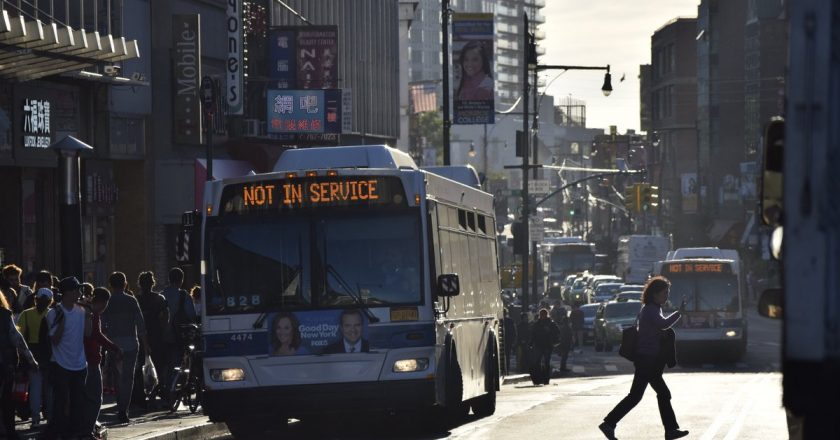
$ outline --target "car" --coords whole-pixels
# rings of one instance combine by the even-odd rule
[[[600,304],[593,303],[582,305],[580,308],[584,315],[583,337],[584,343],[590,341],[594,341],[594,328],[595,316],[598,308]]]
[[[607,301],[615,297],[615,295],[619,293],[620,283],[608,283],[600,283],[594,290],[592,295],[593,301],[598,303]]]
[[[564,299],[566,303],[571,304],[586,304],[590,302],[587,295],[586,288],[586,283],[585,278],[581,278],[576,280],[570,289],[567,297]]]
[[[620,288],[621,293],[622,292],[631,291],[643,291],[644,287],[643,285],[635,284],[622,284]]]
[[[597,275],[590,280],[589,286],[593,289],[598,288],[596,287],[602,283],[617,283],[621,284],[623,280],[619,277],[614,275]]]
[[[624,292],[617,293],[613,299],[618,302],[635,301],[641,301],[642,291],[626,291]]]
[[[621,343],[622,333],[624,329],[634,325],[641,309],[641,302],[637,301],[627,301],[623,302],[609,301],[598,306],[594,321],[594,343],[596,351],[612,351],[613,347]]]
[[[567,276],[563,282],[561,290],[561,298],[565,300],[568,296],[571,287],[575,281],[580,275],[578,274],[573,274]]]

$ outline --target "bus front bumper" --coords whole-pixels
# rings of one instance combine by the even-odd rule
[[[676,337],[677,343],[686,342],[712,342],[741,341],[744,336],[744,331],[740,328],[731,328],[724,327],[720,328],[700,329],[676,329]]]
[[[435,380],[409,380],[318,384],[262,387],[220,390],[206,390],[202,403],[207,415],[214,421],[223,421],[236,419],[243,416],[252,417],[273,417],[284,416],[291,417],[310,414],[376,412],[419,409],[433,406],[435,402]]]

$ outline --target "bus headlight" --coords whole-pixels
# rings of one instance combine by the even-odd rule
[[[402,373],[422,371],[426,370],[428,368],[429,362],[427,358],[418,358],[416,359],[409,359],[399,360],[395,362],[393,368],[393,372],[398,373]]]
[[[738,332],[735,330],[730,330],[732,329],[725,331],[725,337],[730,338],[734,338],[738,336]]]
[[[210,372],[211,379],[216,382],[224,382],[243,381],[245,378],[245,373],[243,369],[239,368],[229,368],[227,369],[211,369]]]

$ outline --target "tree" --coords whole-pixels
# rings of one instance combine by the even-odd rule
[[[438,164],[442,163],[443,151],[443,123],[442,118],[439,112],[426,112],[416,113],[411,116],[410,123],[410,141],[412,148],[412,152],[415,158],[422,157],[424,143],[423,139],[425,138],[425,145],[428,149],[433,146],[437,151]]]

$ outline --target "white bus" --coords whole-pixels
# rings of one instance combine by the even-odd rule
[[[470,182],[459,182],[419,169],[408,155],[383,145],[289,150],[282,155],[272,173],[209,182],[206,186],[202,256],[205,392],[203,405],[211,420],[225,422],[238,439],[259,436],[265,428],[286,424],[289,418],[323,417],[324,412],[395,411],[439,407],[453,417],[465,416],[470,407],[479,415],[493,414],[499,382],[501,304],[492,195],[475,188],[477,176]]]
[[[665,259],[672,246],[669,237],[645,235],[631,235],[620,237],[618,242],[616,264],[616,274],[624,279],[625,283],[632,284],[643,284],[653,272],[655,263]]]
[[[743,356],[747,348],[748,330],[743,277],[737,252],[712,248],[688,248],[694,250],[704,249],[714,252],[683,252],[698,256],[679,258],[680,251],[675,251],[676,257],[659,263],[654,274],[666,276],[671,282],[669,305],[666,309],[677,309],[685,298],[686,303],[682,318],[674,328],[678,347],[681,351],[696,348],[707,354],[724,355],[737,359]]]

